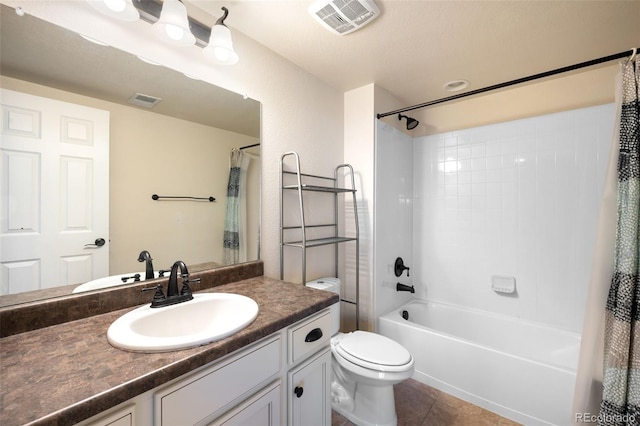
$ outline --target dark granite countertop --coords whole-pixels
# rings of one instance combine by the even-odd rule
[[[259,305],[259,316],[247,327],[231,337],[203,346],[179,351],[149,354],[122,351],[111,346],[107,341],[106,333],[110,323],[133,308],[117,311],[10,336],[0,339],[0,422],[3,426],[20,425],[29,423],[43,425],[65,425],[79,422],[191,371],[286,327],[338,301],[338,295],[264,277],[256,277],[216,287],[205,292],[225,292],[242,294],[253,298]]]

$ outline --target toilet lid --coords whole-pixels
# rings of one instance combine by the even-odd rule
[[[356,331],[347,335],[338,342],[336,349],[343,357],[356,364],[369,368],[375,368],[383,370],[396,369],[392,367],[404,366],[408,364],[412,361],[412,356],[405,348],[393,340],[381,335],[375,333],[360,331]]]

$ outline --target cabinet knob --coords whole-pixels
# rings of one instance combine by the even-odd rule
[[[296,386],[294,390],[295,395],[299,398],[302,396],[303,392],[303,387],[299,386]]]

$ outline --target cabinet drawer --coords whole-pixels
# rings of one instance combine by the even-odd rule
[[[328,344],[331,338],[330,334],[332,322],[329,310],[324,310],[320,314],[293,326],[288,331],[289,353],[289,362],[293,364],[305,358]]]
[[[135,414],[136,408],[134,404],[131,404],[112,412],[105,416],[101,417],[102,414],[96,416],[84,422],[80,424],[91,426],[133,426],[135,423]],[[96,420],[95,417],[100,417]]]
[[[156,417],[161,425],[173,426],[178,425],[193,425],[221,413],[223,409],[228,409],[238,398],[246,396],[267,381],[272,379],[279,373],[281,356],[280,348],[281,344],[279,337],[270,340],[251,348],[242,351],[228,360],[223,361],[200,373],[178,382],[168,388],[156,393],[154,397]]]
[[[280,426],[281,422],[281,389],[280,382],[278,381],[252,397],[247,401],[207,426]]]

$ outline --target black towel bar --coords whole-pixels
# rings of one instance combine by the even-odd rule
[[[179,199],[188,200],[207,200],[210,202],[214,202],[216,199],[213,197],[202,197],[180,196],[161,196],[153,193],[152,198],[153,200],[166,199],[172,199],[181,200]]]

